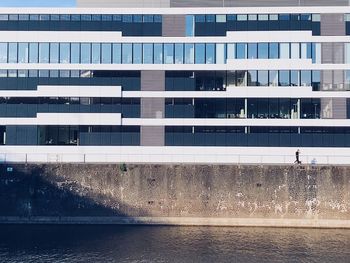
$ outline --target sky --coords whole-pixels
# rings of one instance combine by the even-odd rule
[[[75,0],[0,0],[0,7],[66,7],[75,6]]]

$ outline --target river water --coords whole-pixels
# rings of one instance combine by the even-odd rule
[[[243,262],[247,263],[278,262],[350,262],[350,230],[291,229],[255,228],[203,227],[127,226],[45,226],[31,225],[27,226],[9,225],[1,225],[0,230],[0,262],[60,262],[64,263],[83,262],[213,262]]]

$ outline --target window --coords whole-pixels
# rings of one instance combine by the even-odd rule
[[[133,63],[136,64],[142,64],[142,44],[138,43],[134,44],[133,45]]]
[[[122,63],[125,64],[132,64],[132,44],[123,43],[122,46]]]
[[[17,43],[9,43],[9,61],[7,62],[12,63],[17,63]]]
[[[257,75],[257,71],[255,70],[250,70],[248,71],[247,80],[247,86],[258,86]]]
[[[71,63],[78,64],[80,63],[80,44],[78,43],[72,43],[71,46]]]
[[[289,71],[284,70],[280,70],[282,71],[279,71],[279,86],[290,86],[290,78]]]
[[[18,58],[18,62],[21,63],[28,63],[29,56],[29,52],[28,43],[19,43]]]
[[[142,19],[142,15],[133,15],[133,21],[137,23],[142,23],[143,17]]]
[[[153,15],[143,15],[143,22],[148,23],[153,23],[154,19],[153,21]]]
[[[293,70],[291,72],[290,86],[300,86],[299,77],[299,71]]]
[[[195,63],[198,64],[205,64],[205,44],[195,44]]]
[[[280,46],[280,58],[283,59],[289,59],[290,57],[290,44],[288,43],[281,43]]]
[[[29,62],[32,63],[38,63],[38,43],[29,43]]]
[[[113,52],[112,57],[113,55],[112,62],[114,64],[121,64],[121,44],[119,43],[115,43],[117,44],[113,44]]]
[[[258,16],[258,20],[261,21],[268,21],[269,17],[267,14],[259,14]]]
[[[236,58],[239,59],[246,59],[247,57],[247,44],[243,43],[238,43],[236,46],[236,53],[237,51]]]
[[[307,70],[302,70],[301,73],[301,86],[311,86],[311,71]]]
[[[226,23],[226,15],[216,15],[216,22],[219,23]]]
[[[84,64],[90,64],[91,62],[91,44],[89,43],[82,43],[81,46],[81,63]]]
[[[100,64],[101,62],[101,47],[100,43],[92,43],[92,64]]]
[[[312,14],[312,21],[315,22],[320,22],[321,18],[320,14]]]
[[[258,58],[261,59],[268,59],[269,57],[269,48],[268,43],[259,43],[258,46]]]
[[[268,86],[269,84],[268,77],[269,79],[269,72],[266,70],[261,70],[263,71],[258,71],[258,86]]]
[[[70,61],[70,44],[68,43],[60,43],[60,63],[69,63]]]
[[[236,78],[237,86],[247,86],[247,71],[236,71]]]
[[[167,64],[174,64],[174,44],[164,44],[164,63]]]
[[[319,70],[316,70],[312,71],[312,87],[314,91],[316,91],[320,90],[321,74]],[[347,82],[347,78],[345,78],[345,84],[350,84],[348,83]],[[348,90],[348,88],[349,86],[344,87]],[[347,72],[346,70],[345,73]]]
[[[185,44],[185,64],[194,64],[194,44]]]
[[[207,44],[206,45],[206,64],[211,64],[215,63],[215,44],[211,44],[209,43]]]
[[[237,15],[237,21],[247,21],[247,15],[245,15],[239,14],[241,15]]]
[[[227,59],[235,59],[235,44],[231,43],[233,44],[229,43],[231,44],[227,44]]]
[[[57,43],[50,43],[50,63],[58,63],[59,61],[59,44]]]
[[[291,59],[299,59],[300,57],[299,47],[299,43],[291,43]]]
[[[311,59],[312,57],[312,48],[311,43],[301,43],[301,50],[300,55],[301,53],[301,59]]]
[[[183,44],[177,44],[179,43],[175,44],[175,64],[183,64]]]
[[[272,59],[278,59],[279,57],[279,43],[270,43],[269,46],[269,58]]]
[[[8,51],[7,47],[7,43],[0,43],[0,63],[7,63],[7,55]]]
[[[143,63],[146,64],[152,64],[153,62],[153,44],[143,44]]]
[[[270,71],[269,72],[269,86],[277,86],[279,85],[278,76],[278,71],[274,70]]]
[[[315,63],[321,63],[321,44],[319,43],[312,43],[312,62]]]
[[[248,43],[248,58],[251,59],[256,59],[257,57],[257,44],[255,43]]]
[[[154,44],[154,64],[162,64],[163,62],[163,44]]]
[[[40,43],[39,46],[39,63],[49,63],[49,43]]]
[[[111,64],[111,58],[112,48],[110,43],[103,43],[102,46],[102,64]],[[140,54],[140,59],[141,57],[141,52]]]
[[[186,15],[186,36],[194,36],[194,16],[192,15]]]
[[[122,22],[127,23],[132,23],[132,15],[122,15]]]
[[[219,64],[225,64],[225,60],[226,56],[225,51],[225,44],[216,44],[216,63]]]
[[[206,22],[213,23],[215,22],[215,15],[207,14],[206,17]]]

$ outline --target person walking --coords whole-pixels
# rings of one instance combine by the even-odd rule
[[[296,159],[294,163],[299,164],[301,164],[300,157],[300,150],[298,149],[295,153],[295,155]]]

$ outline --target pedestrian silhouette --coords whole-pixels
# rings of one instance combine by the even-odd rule
[[[295,153],[295,155],[296,159],[294,163],[299,164],[301,164],[301,162],[299,158],[300,156],[300,150],[298,149]]]

